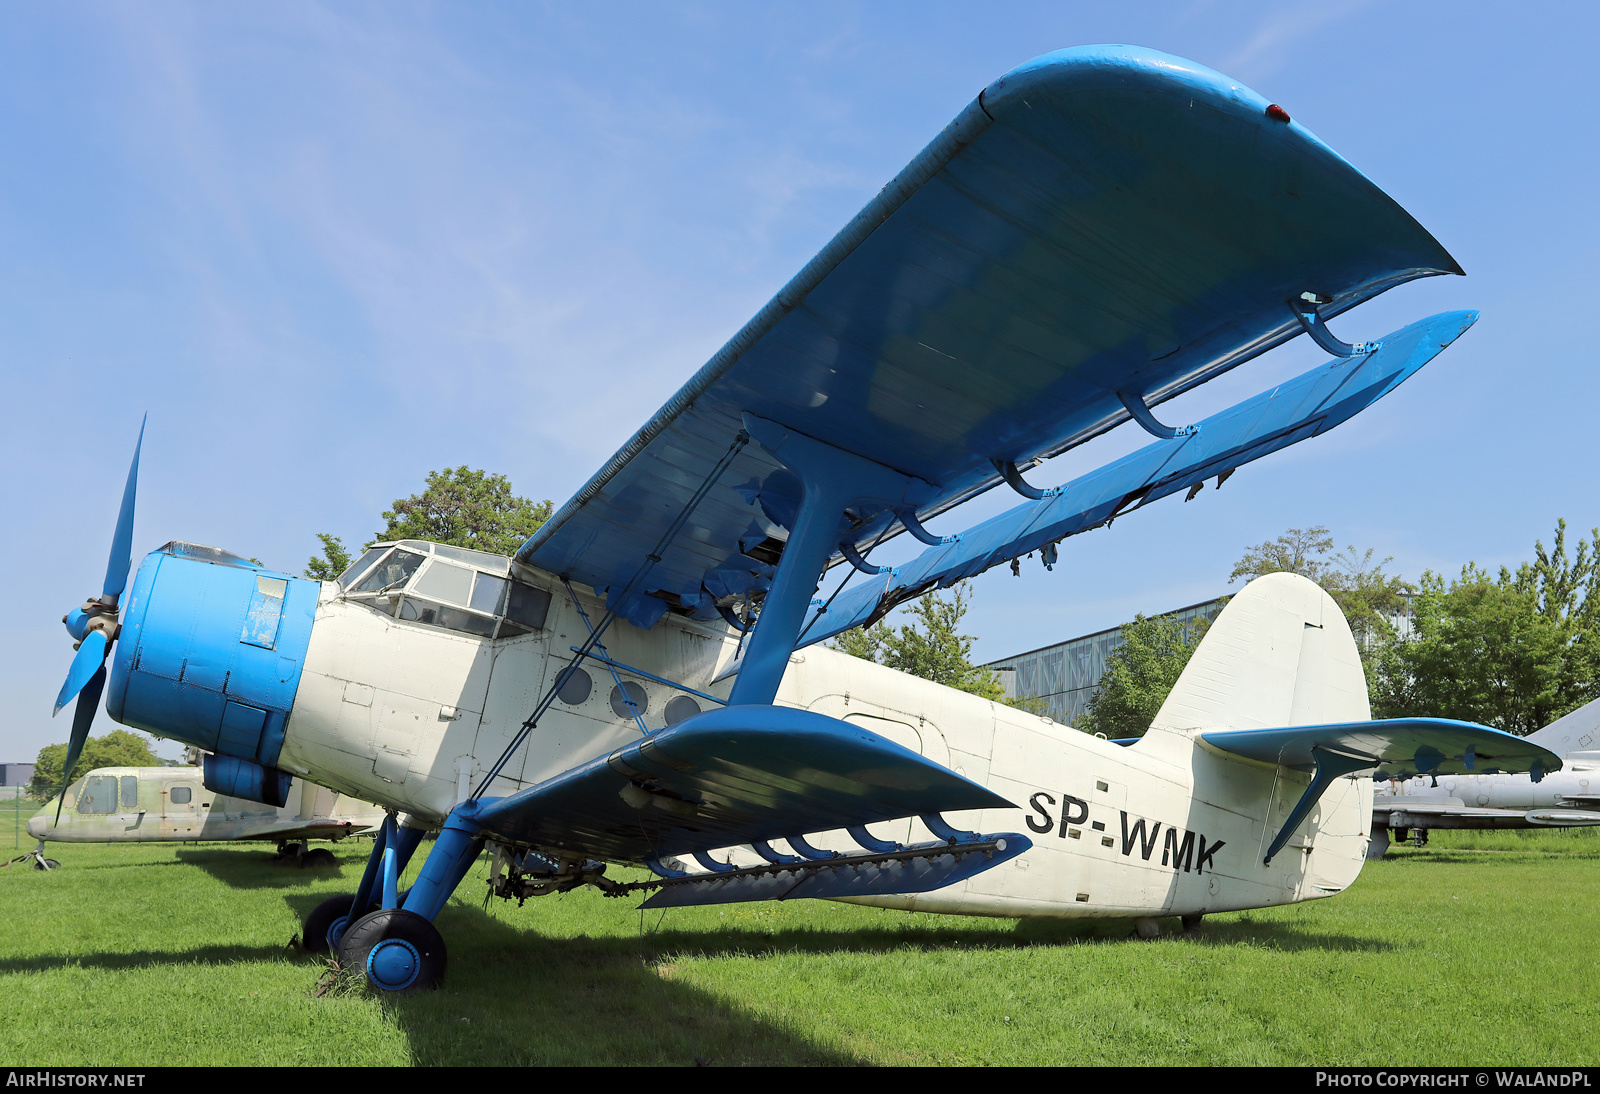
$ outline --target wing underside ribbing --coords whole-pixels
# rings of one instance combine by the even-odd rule
[[[1129,419],[1131,402],[1155,405],[1291,338],[1302,330],[1287,301],[1310,291],[1333,316],[1401,282],[1460,268],[1402,208],[1309,132],[1268,112],[1268,101],[1209,69],[1155,52],[1122,46],[1049,54],[992,84],[521,548],[520,560],[600,589],[620,590],[724,454],[749,413],[927,484],[916,511],[924,519],[1000,482],[994,460],[1018,463],[1057,453]],[[735,460],[621,612],[644,627],[670,608],[710,619],[719,601],[762,594],[800,498],[796,478],[756,444]],[[862,510],[845,514],[839,536],[858,547],[900,530],[894,512]]]

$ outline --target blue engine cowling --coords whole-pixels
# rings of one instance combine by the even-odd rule
[[[275,770],[310,638],[320,584],[276,573],[224,551],[175,541],[145,557],[125,601],[106,698],[107,711],[116,721],[243,762],[218,767],[218,778],[235,788],[212,787],[212,765],[207,764],[207,788],[269,804],[281,782],[286,787],[288,776]]]

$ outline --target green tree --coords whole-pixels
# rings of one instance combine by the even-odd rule
[[[1600,530],[1583,542],[1569,561],[1566,551],[1566,524],[1560,521],[1551,551],[1536,540],[1534,562],[1521,564],[1515,572],[1503,567],[1496,577],[1470,562],[1452,582],[1427,571],[1413,603],[1411,634],[1384,647],[1371,682],[1375,717],[1430,715],[1480,722],[1517,734],[1529,734],[1600,694],[1600,633],[1600,594],[1596,593]]]
[[[1327,591],[1346,617],[1370,672],[1370,659],[1395,634],[1391,619],[1404,613],[1415,586],[1401,577],[1383,572],[1393,557],[1373,563],[1374,549],[1359,552],[1354,546],[1332,555],[1334,540],[1326,527],[1317,526],[1306,529],[1290,529],[1276,539],[1249,548],[1231,572],[1229,581],[1250,580],[1274,572],[1292,572],[1312,580]]]
[[[936,590],[923,595],[906,611],[913,621],[894,629],[882,623],[845,632],[833,639],[832,647],[843,652],[988,699],[1002,701],[1005,694],[997,673],[972,663],[970,657],[974,636],[959,634],[960,623],[967,610],[969,595],[966,581],[953,586],[949,600]]]
[[[133,767],[159,766],[163,762],[150,750],[150,739],[141,734],[122,729],[116,729],[99,738],[89,737],[75,766],[75,774],[80,775],[100,767],[126,766]],[[39,751],[29,788],[29,796],[45,802],[59,795],[67,784],[63,770],[69,745],[62,743],[49,745]]]
[[[352,560],[350,555],[340,538],[327,533],[318,533],[317,537],[323,545],[323,555],[319,558],[315,556],[311,557],[304,572],[305,577],[313,580],[324,581],[334,580],[348,568]]]
[[[409,538],[426,540],[505,555],[511,554],[549,518],[554,507],[548,499],[537,504],[514,494],[507,476],[462,467],[428,473],[424,492],[394,502],[392,509],[382,514],[388,526],[376,536],[382,541]]]
[[[1112,739],[1142,736],[1149,727],[1211,623],[1209,619],[1189,621],[1160,617],[1140,616],[1122,627],[1122,642],[1107,655],[1105,672],[1083,715],[1078,720],[1075,727],[1089,733],[1101,733]]]
[[[424,491],[398,500],[382,515],[387,527],[375,534],[373,542],[406,539],[421,539],[509,556],[550,517],[554,507],[549,499],[536,504],[513,493],[508,477],[462,466],[428,473]],[[340,538],[328,533],[316,534],[322,545],[322,557],[311,556],[303,576],[315,580],[333,580],[351,565],[352,557]]]

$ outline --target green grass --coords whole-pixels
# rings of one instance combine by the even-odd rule
[[[383,999],[360,992],[315,996],[321,965],[286,946],[302,915],[328,894],[353,890],[369,843],[347,845],[340,870],[307,871],[270,865],[266,849],[230,845],[58,846],[63,871],[0,870],[0,903],[8,926],[0,940],[0,1065],[290,1064],[818,1064],[1596,1064],[1600,1047],[1592,1032],[1592,925],[1600,887],[1600,834],[1436,833],[1428,849],[1397,848],[1342,896],[1287,908],[1208,917],[1200,937],[1130,942],[1127,924],[963,919],[814,902],[743,905],[648,914],[591,890],[482,908],[480,865],[439,919],[452,960],[444,989],[432,994]]]

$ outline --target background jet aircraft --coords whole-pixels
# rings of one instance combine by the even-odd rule
[[[101,594],[63,620],[79,645],[56,707],[76,700],[68,769],[104,694],[113,719],[208,749],[204,785],[227,795],[282,804],[294,774],[407,815],[385,821],[359,888],[316,909],[304,932],[384,991],[437,985],[445,974],[445,942],[432,921],[486,845],[496,849],[495,893],[515,899],[591,884],[659,906],[795,897],[847,898],[964,914],[1151,918],[1285,903],[1339,892],[1364,862],[1373,783],[1354,774],[1554,769],[1560,760],[1537,745],[1482,727],[1428,718],[1371,723],[1359,658],[1341,613],[1317,586],[1291,575],[1269,575],[1233,598],[1142,741],[1127,748],[815,645],[912,597],[1056,543],[1334,427],[1386,396],[1471,326],[1475,314],[1448,311],[1359,344],[1340,341],[1324,321],[1411,279],[1461,270],[1404,209],[1273,103],[1204,66],[1130,46],[1066,50],[1031,61],[988,87],[510,558],[419,541],[376,545],[335,582],[305,582],[217,549],[174,541],[148,555],[129,581],[137,447]],[[1191,426],[1165,426],[1151,408],[1306,332],[1333,359]],[[1155,441],[1055,489],[1026,481],[1037,463],[1129,422]],[[1024,503],[956,537],[933,534],[925,522],[992,488],[1013,489]],[[930,549],[896,570],[867,561],[875,545],[904,532]],[[858,587],[818,597],[819,575],[834,565],[867,575]],[[660,878],[639,887],[605,877],[605,862],[644,863]],[[397,881],[428,827],[441,830],[403,899]],[[716,854],[749,845],[764,864],[734,868]],[[670,870],[666,858],[694,858],[707,874]]]
[[[162,767],[111,767],[95,769],[65,788],[58,821],[55,798],[26,823],[28,833],[41,842],[30,856],[38,867],[60,865],[42,854],[46,842],[91,843],[197,841],[270,841],[276,843],[279,855],[310,865],[333,864],[333,855],[325,849],[306,849],[307,840],[338,840],[382,825],[383,812],[302,779],[292,786],[285,805],[275,808],[261,803],[214,793],[203,785],[201,771],[194,766]]]
[[[1563,768],[1535,782],[1526,774],[1463,773],[1380,784],[1373,801],[1373,834],[1369,857],[1382,858],[1393,840],[1412,839],[1417,846],[1425,844],[1429,829],[1517,829],[1600,825],[1600,700],[1594,700],[1525,738],[1563,758]]]

